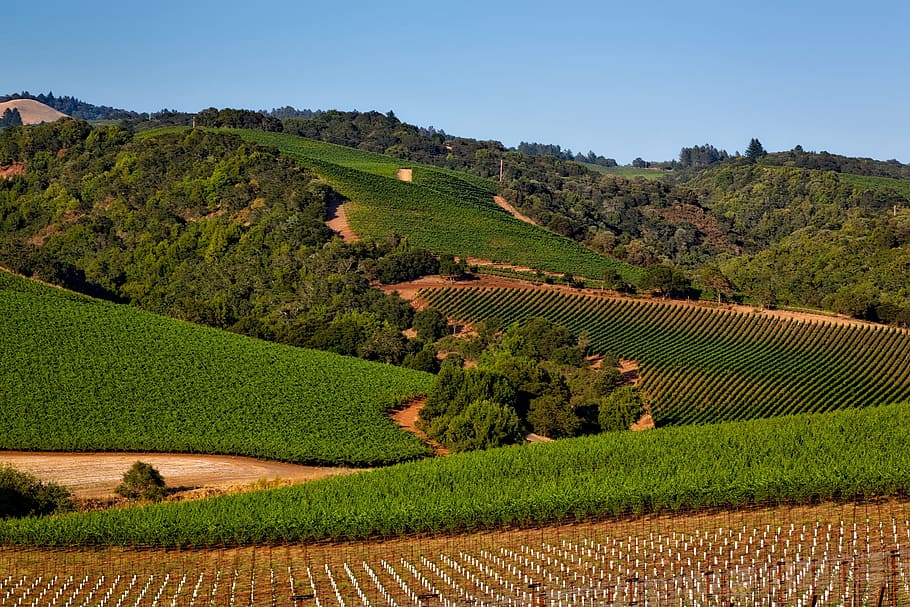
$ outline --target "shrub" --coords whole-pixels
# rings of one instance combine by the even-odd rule
[[[158,470],[149,464],[137,460],[122,477],[122,481],[115,490],[117,494],[130,499],[144,499],[152,501],[160,501],[165,495],[165,482]]]
[[[0,465],[0,518],[19,517],[49,514],[73,509],[72,495],[65,487],[52,483],[45,483],[33,476],[7,465]]]

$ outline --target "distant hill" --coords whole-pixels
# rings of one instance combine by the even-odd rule
[[[65,96],[57,97],[53,93],[33,95],[27,91],[0,96],[0,102],[20,100],[31,100],[39,102],[71,117],[84,120],[118,120],[138,118],[140,114],[136,112],[107,106],[100,106],[85,102],[72,96]]]
[[[37,101],[29,99],[17,99],[0,103],[0,117],[8,110],[18,110],[23,125],[38,124],[48,122],[53,122],[67,115],[47,105]]]

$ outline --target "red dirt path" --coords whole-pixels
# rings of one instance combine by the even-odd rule
[[[328,215],[329,219],[325,222],[328,227],[338,234],[346,242],[356,242],[360,240],[359,236],[351,229],[347,219],[345,205],[340,202],[333,202],[328,208]]]
[[[438,443],[429,439],[425,433],[417,427],[416,423],[418,418],[420,409],[426,404],[426,397],[421,397],[407,402],[404,407],[393,412],[392,419],[402,428],[416,435],[434,449],[434,453],[439,456],[449,455],[449,451],[444,447]]]
[[[526,215],[523,214],[501,196],[494,196],[494,200],[498,206],[509,213],[518,220],[534,225],[538,225],[538,223]]]

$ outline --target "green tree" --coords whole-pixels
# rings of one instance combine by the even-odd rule
[[[598,419],[602,431],[628,430],[634,422],[638,420],[645,411],[639,392],[634,386],[624,386],[615,390],[608,396],[602,399],[600,405]]]
[[[751,161],[754,162],[767,154],[767,153],[760,142],[757,138],[752,138],[745,152],[745,156]]]
[[[722,298],[731,298],[734,293],[734,288],[731,282],[718,266],[714,264],[710,264],[701,268],[698,273],[698,279],[701,285],[713,291],[717,298],[717,302],[721,304]]]
[[[647,291],[665,298],[687,294],[691,289],[691,282],[681,270],[666,264],[655,264],[646,268],[639,285],[642,290]]]
[[[11,126],[22,126],[23,123],[21,117],[19,110],[16,108],[7,108],[0,117],[0,128]]]
[[[429,342],[434,342],[447,334],[448,324],[444,315],[438,310],[434,308],[428,308],[415,313],[412,324],[412,328],[416,331],[418,339]]]
[[[555,439],[559,438],[575,436],[581,428],[582,422],[573,410],[567,393],[558,391],[544,394],[532,400],[528,414],[528,421],[536,434]]]
[[[480,399],[471,402],[460,414],[451,419],[445,432],[444,445],[456,452],[497,447],[516,443],[522,440],[521,422],[513,408],[487,399]]]
[[[440,369],[440,362],[437,358],[437,351],[431,344],[416,352],[412,352],[405,355],[401,365],[404,367],[436,374]]]
[[[115,488],[115,493],[129,499],[144,499],[152,501],[160,501],[166,495],[165,482],[159,471],[149,464],[137,460],[122,477],[122,482]]]
[[[11,517],[36,516],[72,510],[73,506],[72,494],[62,486],[52,483],[45,483],[33,476],[7,465],[0,465],[0,519]]]

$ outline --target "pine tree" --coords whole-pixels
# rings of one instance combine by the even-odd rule
[[[761,157],[767,154],[760,141],[756,138],[752,138],[747,149],[746,150],[745,154],[747,158],[754,162]]]

